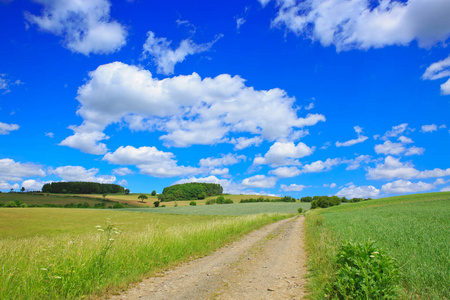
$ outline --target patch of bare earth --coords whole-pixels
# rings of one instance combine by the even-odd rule
[[[304,294],[305,279],[303,277],[306,271],[306,258],[303,246],[303,223],[304,217],[300,216],[271,224],[253,232],[236,242],[226,247],[220,249],[211,255],[191,262],[166,272],[160,277],[153,277],[145,280],[122,294],[114,296],[110,299],[268,299],[301,299]]]

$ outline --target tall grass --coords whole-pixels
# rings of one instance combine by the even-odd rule
[[[330,279],[334,271],[334,265],[326,262],[332,261],[337,247],[343,239],[358,242],[364,242],[370,239],[396,259],[401,268],[402,282],[408,298],[433,299],[450,299],[450,257],[450,193],[435,193],[431,194],[413,195],[380,199],[361,203],[350,204],[312,212],[307,215],[305,226],[306,232],[306,246],[310,255],[310,262],[311,273],[310,286],[312,290],[311,298],[318,299],[324,299],[323,288]]]
[[[100,295],[106,292],[113,292],[143,278],[183,261],[207,254],[221,246],[259,227],[286,217],[282,215],[258,215],[229,218],[216,218],[200,223],[187,223],[169,226],[155,222],[140,230],[121,232],[120,227],[113,224],[99,224],[88,233],[80,234],[62,234],[54,236],[41,236],[0,240],[0,299],[75,299],[90,295]]]

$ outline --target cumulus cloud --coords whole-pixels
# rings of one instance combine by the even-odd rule
[[[113,183],[116,181],[116,177],[112,175],[96,175],[100,170],[96,168],[86,169],[81,166],[62,166],[64,167],[59,167],[55,169],[50,169],[48,173],[56,175],[66,181],[83,181],[88,182],[109,183]]]
[[[81,126],[70,128],[76,133],[60,144],[79,149],[77,140],[84,140],[82,135],[91,134],[95,136],[91,143],[84,142],[82,151],[89,153],[100,154],[106,153],[106,146],[98,142],[107,137],[99,135],[110,124],[119,123],[133,130],[159,131],[165,133],[160,138],[166,146],[187,147],[194,144],[208,145],[223,142],[231,142],[225,137],[230,133],[236,138],[241,134],[257,136],[269,141],[288,139],[296,129],[314,125],[321,121],[325,121],[325,116],[318,114],[309,114],[304,118],[297,115],[298,111],[294,106],[296,98],[288,97],[285,91],[276,88],[269,90],[256,90],[252,87],[245,86],[245,80],[238,76],[223,74],[213,78],[201,78],[197,73],[158,80],[149,71],[118,62],[99,66],[95,71],[89,73],[90,79],[78,89],[77,100],[81,103],[77,113],[85,120]]]
[[[427,191],[431,190],[435,187],[433,184],[425,183],[421,181],[420,181],[416,183],[412,183],[411,181],[401,180],[396,180],[398,181],[391,182],[384,185],[383,185],[381,189],[384,193],[389,194],[398,194],[413,193]]]
[[[0,135],[7,135],[12,131],[14,131],[19,129],[19,125],[15,124],[8,124],[0,122]]]
[[[423,125],[421,128],[421,132],[426,133],[430,132],[437,131],[437,125],[435,124],[431,124],[429,125]]]
[[[132,174],[135,174],[133,173],[135,172],[130,169],[126,167],[120,167],[122,168],[117,168],[113,170],[112,169],[112,173],[120,176],[124,176]]]
[[[296,159],[307,156],[311,155],[314,151],[316,147],[310,147],[300,141],[296,146],[293,142],[275,142],[270,148],[266,154],[262,158],[262,156],[255,157],[253,164],[256,165],[269,164],[273,166],[292,165],[296,165],[300,164]]]
[[[434,63],[430,65],[422,76],[422,79],[427,80],[434,80],[443,78],[448,77],[450,77],[450,56],[440,61]],[[450,93],[450,79],[441,85],[441,93],[444,95],[449,95]]]
[[[346,147],[351,146],[356,144],[361,143],[367,140],[368,138],[367,136],[363,136],[362,133],[363,132],[361,127],[357,126],[355,126],[354,129],[358,136],[357,139],[352,139],[348,141],[344,142],[338,142],[338,141],[335,143],[336,147]]]
[[[49,183],[49,181],[44,182],[38,181],[31,179],[30,179],[22,182],[21,186],[25,188],[26,190],[31,191],[41,191],[44,184]]]
[[[184,61],[187,56],[211,50],[210,49],[214,43],[222,37],[222,35],[218,35],[212,42],[201,44],[196,44],[189,38],[181,41],[179,47],[174,50],[171,47],[172,41],[169,41],[165,38],[159,38],[155,36],[154,32],[150,31],[147,34],[147,39],[143,47],[142,57],[145,59],[150,56],[157,67],[157,73],[168,75],[174,74],[174,68],[176,64]]]
[[[203,159],[201,159],[199,163],[201,167],[218,167],[228,165],[233,165],[246,160],[246,156],[244,155],[238,155],[230,153],[226,155],[223,155],[219,158],[215,158],[211,157]]]
[[[354,170],[358,169],[361,165],[362,164],[367,164],[371,162],[372,160],[370,156],[368,155],[360,155],[356,157],[357,158],[347,160],[343,160],[343,163],[349,164],[348,165],[346,169],[347,170]]]
[[[80,0],[76,1],[66,0],[36,0],[34,1],[44,6],[40,16],[34,15],[29,12],[25,12],[25,17],[28,22],[37,26],[38,29],[63,37],[65,47],[72,51],[86,55],[92,54],[105,54],[112,53],[118,50],[126,44],[127,31],[124,26],[110,19],[110,9],[111,5],[108,0]]]
[[[224,176],[229,174],[229,169],[227,168],[215,168],[217,169],[213,169],[208,173],[212,175]]]
[[[331,170],[332,167],[342,163],[342,159],[337,158],[331,159],[329,158],[325,161],[318,160],[310,164],[304,165],[301,171],[303,173],[311,173],[322,172]]]
[[[402,136],[398,139],[406,142],[396,143],[389,141],[391,140],[386,140],[383,144],[379,144],[374,147],[375,150],[377,154],[394,155],[399,155],[404,153],[404,154],[408,156],[415,155],[422,155],[426,149],[414,146],[407,148],[405,147],[405,143],[412,143],[412,140],[403,136]]]
[[[366,175],[367,179],[392,179],[396,178],[405,179],[411,179],[416,178],[420,179],[425,178],[435,178],[439,177],[450,176],[450,168],[446,169],[441,169],[437,168],[432,170],[428,170],[420,171],[414,168],[413,164],[409,162],[402,163],[399,158],[395,158],[391,156],[387,156],[382,163],[377,164],[375,168],[368,168],[368,171]]]
[[[78,127],[74,126],[68,127],[73,130],[74,134],[68,137],[58,144],[62,146],[67,146],[73,148],[78,149],[85,153],[100,155],[105,154],[108,150],[105,143],[100,143],[98,142],[110,138],[100,131],[89,131],[90,129],[82,125]]]
[[[160,151],[155,147],[144,147],[136,148],[132,146],[127,146],[125,147],[121,146],[114,152],[109,152],[104,155],[103,160],[119,165],[136,165],[142,174],[163,178],[164,177],[173,177],[185,175],[201,173],[201,170],[197,168],[187,166],[179,166],[173,153]]]
[[[6,190],[15,189],[19,189],[20,187],[18,183],[11,184],[6,181],[2,180],[0,180],[0,190]]]
[[[352,184],[342,189],[337,193],[336,192],[336,196],[341,197],[345,197],[350,199],[353,198],[373,198],[378,196],[380,192],[380,190],[371,185],[367,186],[356,186]]]
[[[258,146],[263,142],[263,138],[259,137],[260,136],[256,136],[251,138],[242,137],[236,138],[238,139],[232,138],[229,142],[235,145],[234,150],[241,150],[247,148],[251,146]]]
[[[299,185],[295,184],[287,185],[282,184],[281,187],[282,190],[288,192],[296,192],[301,191],[306,188],[309,187],[304,185]]]
[[[407,144],[413,143],[413,140],[411,138],[403,136],[401,136],[397,139],[402,143]]]
[[[19,181],[23,179],[23,178],[40,176],[41,178],[47,174],[42,170],[42,166],[35,164],[31,163],[27,163],[15,162],[14,160],[7,158],[3,158],[5,159],[0,159],[0,180],[5,181]]]
[[[280,178],[286,178],[298,176],[302,172],[296,167],[280,167],[278,168],[269,172],[269,173],[274,175]]]
[[[264,175],[256,175],[242,180],[242,185],[246,187],[259,188],[273,188],[277,182],[277,178],[275,177],[267,177]]]
[[[276,0],[278,11],[272,22],[272,26],[283,27],[297,35],[305,36],[314,41],[318,41],[324,46],[335,45],[338,52],[353,49],[360,49],[379,48],[392,45],[407,45],[416,40],[420,47],[427,48],[437,43],[446,41],[450,35],[450,2],[443,0],[418,0],[405,2],[388,0],[374,2],[366,0],[312,0],[306,1]],[[259,0],[264,7],[269,0]]]

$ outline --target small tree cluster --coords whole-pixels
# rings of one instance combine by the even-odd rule
[[[330,197],[326,196],[315,196],[314,195],[313,200],[311,203],[311,209],[314,209],[319,207],[324,208],[325,208],[342,204],[341,203],[341,199],[339,197],[335,196]]]

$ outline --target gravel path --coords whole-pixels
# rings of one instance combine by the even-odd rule
[[[303,276],[306,271],[306,258],[303,248],[302,236],[303,232],[303,215],[271,224],[253,232],[236,242],[226,247],[220,249],[211,255],[191,262],[166,272],[160,277],[153,277],[145,280],[122,294],[110,298],[115,300],[122,299],[215,299],[301,299],[304,294],[303,286],[305,282]]]

